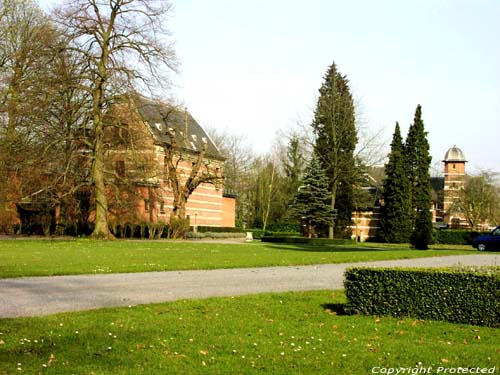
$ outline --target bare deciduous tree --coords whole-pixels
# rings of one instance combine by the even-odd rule
[[[139,0],[75,0],[69,1],[54,13],[56,22],[60,25],[69,42],[68,49],[79,57],[81,65],[85,67],[81,74],[84,79],[79,88],[90,95],[92,104],[89,114],[92,125],[91,175],[96,205],[96,214],[93,238],[111,238],[107,219],[108,203],[106,194],[104,133],[106,124],[103,120],[107,110],[120,94],[133,88],[143,88],[164,87],[168,82],[165,73],[175,71],[176,65],[175,55],[171,45],[167,44],[166,15],[170,8],[168,1]]]
[[[500,187],[497,181],[498,173],[488,172],[484,171],[476,175],[466,176],[465,184],[463,188],[459,191],[454,203],[451,208],[452,212],[462,213],[470,226],[474,230],[481,224],[489,223],[489,225],[495,225],[500,219]]]

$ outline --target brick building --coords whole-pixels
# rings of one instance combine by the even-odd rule
[[[452,209],[455,200],[460,189],[464,187],[466,174],[465,165],[467,161],[462,150],[458,146],[453,146],[447,151],[443,160],[444,166],[444,175],[439,177],[431,177],[433,206],[432,207],[433,221],[436,227],[441,227],[457,229],[464,229],[468,228],[464,215],[457,212]],[[377,237],[380,226],[379,224],[381,212],[380,208],[383,203],[383,197],[381,194],[382,181],[378,181],[378,185],[368,188],[374,196],[374,206],[366,210],[353,212],[353,217],[352,236],[360,241],[364,241]]]
[[[197,185],[188,198],[185,212],[192,226],[235,227],[235,196],[223,193],[224,158],[203,128],[191,115],[188,111],[162,102],[137,96],[119,102],[108,110],[106,120],[108,124],[104,136],[106,147],[106,174],[108,202],[108,221],[110,225],[153,223],[169,223],[174,201],[173,188],[167,167],[168,155],[172,156],[179,183],[184,184],[191,175],[193,167],[199,159],[200,168],[194,179],[201,179],[209,174],[215,178]],[[92,224],[94,217],[92,191],[86,187],[87,181],[74,196],[76,202],[71,209],[64,207],[55,199],[56,189],[43,189],[17,202],[16,206],[19,217],[13,225],[20,224],[22,228],[41,227],[33,233],[48,234],[49,228],[72,225],[77,221],[80,229],[82,221]],[[172,153],[172,140],[168,133],[176,134],[174,138],[178,147]],[[61,217],[61,213],[71,211],[75,212],[70,219]],[[86,150],[82,150],[82,155],[86,154]],[[203,149],[204,158],[200,158]]]

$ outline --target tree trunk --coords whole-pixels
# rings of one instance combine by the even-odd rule
[[[333,185],[332,189],[331,204],[332,210],[335,210],[336,196],[336,184]],[[329,239],[334,239],[334,232],[335,222],[335,218],[333,218],[332,222],[329,226]]]
[[[109,239],[112,237],[108,227],[107,215],[108,211],[108,205],[104,177],[104,155],[102,135],[102,125],[99,120],[99,124],[95,127],[94,158],[92,168],[92,179],[94,184],[96,208],[95,224],[93,232],[91,236],[97,239]]]

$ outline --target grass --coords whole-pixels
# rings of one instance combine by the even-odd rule
[[[394,368],[432,367],[434,374],[439,367],[452,368],[485,368],[500,367],[500,330],[496,329],[431,321],[342,315],[342,308],[345,298],[342,292],[321,291],[262,295],[187,301],[54,315],[46,317],[9,319],[0,320],[0,374],[279,374],[306,374],[367,375],[373,367]]]
[[[330,245],[320,246],[273,244],[256,242],[252,243],[231,244],[165,241],[102,241],[80,240],[69,241],[53,240],[1,240],[0,245],[0,278],[78,274],[145,272],[158,271],[277,266],[354,262],[399,259],[477,253],[471,247],[459,246],[439,246],[427,251],[412,250],[406,245],[361,244],[351,245]]]

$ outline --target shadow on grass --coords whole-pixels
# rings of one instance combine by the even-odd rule
[[[321,306],[328,314],[342,316],[351,315],[346,312],[345,307],[346,305],[342,303],[336,303],[332,304],[322,304]]]
[[[398,248],[394,247],[370,246],[342,245],[320,245],[298,244],[274,244],[268,243],[267,247],[278,250],[300,251],[311,252],[327,252],[336,253],[334,252],[343,253],[356,252],[379,251],[381,252],[386,251],[409,250],[411,249],[408,247],[403,247]]]

